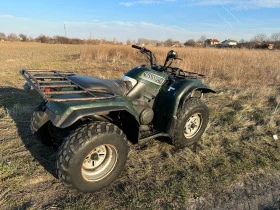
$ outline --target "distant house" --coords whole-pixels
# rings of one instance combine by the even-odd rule
[[[206,39],[204,43],[205,47],[214,47],[219,44],[219,40],[215,39]]]
[[[274,48],[274,44],[268,44],[267,49],[272,50]]]
[[[228,40],[224,40],[221,44],[222,47],[232,47],[237,46],[238,42],[234,40],[226,39]]]

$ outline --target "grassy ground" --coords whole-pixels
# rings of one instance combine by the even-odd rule
[[[185,61],[176,63],[182,68],[207,74],[206,82],[219,93],[206,96],[204,100],[209,105],[211,116],[207,130],[196,148],[188,148],[177,150],[170,144],[154,140],[131,146],[127,164],[120,178],[107,188],[95,194],[80,194],[69,191],[55,178],[54,164],[56,151],[43,145],[34,138],[29,129],[29,121],[32,111],[41,100],[35,92],[27,94],[21,88],[25,80],[19,75],[18,70],[24,68],[67,69],[83,74],[107,78],[121,77],[127,70],[144,61],[135,51],[127,46],[109,46],[105,45],[95,46],[55,45],[32,43],[16,43],[0,42],[0,49],[0,190],[0,209],[194,209],[280,209],[280,141],[272,139],[274,134],[280,136],[280,52],[276,51],[221,49],[198,49],[188,48],[176,49],[178,53]],[[161,63],[169,49],[165,48],[153,48]]]

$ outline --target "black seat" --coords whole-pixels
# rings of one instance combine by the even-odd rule
[[[90,91],[104,91],[108,93],[112,93],[118,95],[126,95],[130,88],[129,87],[130,85],[126,82],[118,79],[116,80],[104,79],[86,76],[68,76],[69,79],[75,83],[86,89]]]

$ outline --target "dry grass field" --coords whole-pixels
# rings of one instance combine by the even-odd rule
[[[107,188],[95,194],[81,194],[69,191],[56,179],[54,165],[56,150],[43,145],[34,138],[29,129],[29,122],[32,111],[42,99],[36,92],[25,93],[22,88],[25,80],[17,73],[22,68],[63,69],[72,70],[82,74],[105,78],[119,78],[130,68],[145,62],[142,56],[129,46],[88,45],[57,45],[33,43],[0,42],[0,209],[212,209],[280,209],[280,140],[274,140],[272,135],[280,135],[280,52],[264,50],[175,48],[184,62],[176,61],[177,65],[184,69],[206,74],[206,81],[218,94],[208,94],[204,99],[210,108],[211,117],[206,131],[196,148],[188,148],[177,150],[167,142],[154,140],[131,146],[126,167],[120,178]],[[169,48],[152,48],[158,58],[159,63],[163,62]]]

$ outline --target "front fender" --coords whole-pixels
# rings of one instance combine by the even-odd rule
[[[166,83],[160,91],[155,101],[154,106],[155,115],[154,120],[154,125],[157,130],[168,133],[171,136],[173,136],[173,131],[177,117],[177,112],[178,108],[184,104],[189,98],[193,97],[197,97],[194,93],[196,92],[207,93],[211,92],[216,93],[209,86],[198,79],[177,79]]]
[[[196,86],[189,88],[183,95],[180,99],[179,106],[182,106],[188,99],[193,97],[196,98],[200,98],[202,95],[202,93],[216,93],[215,91],[211,89],[208,85],[204,84],[203,86],[198,86],[198,87]]]
[[[129,113],[139,122],[139,116],[137,112],[133,107],[129,99],[125,97],[118,96],[114,98],[100,100],[82,101],[57,102],[49,101],[46,105],[46,112],[49,117],[51,121],[55,126],[60,128],[64,128],[68,127],[73,124],[78,120],[82,118],[87,116],[98,115],[106,114],[112,111],[126,111]]]

